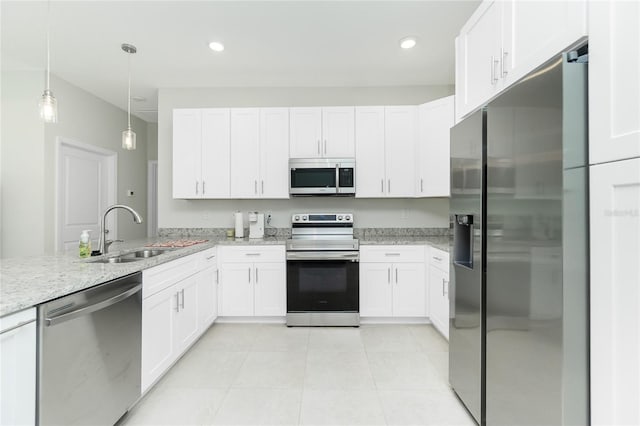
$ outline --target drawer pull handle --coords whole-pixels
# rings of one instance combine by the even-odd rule
[[[214,255],[206,257],[206,260],[210,260],[216,257],[214,256],[216,255]]]
[[[439,257],[433,256],[433,259],[438,261],[442,261],[443,259]]]
[[[385,253],[385,256],[399,256],[402,254],[398,253]]]
[[[244,255],[249,256],[260,256],[260,253],[247,253]]]

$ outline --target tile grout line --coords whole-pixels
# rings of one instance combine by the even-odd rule
[[[306,383],[306,376],[308,365],[309,347],[310,343],[310,339],[312,328],[309,328],[307,335],[307,341],[305,355],[305,366],[303,376],[303,380],[300,398],[300,402],[299,404],[297,424],[301,426],[301,415],[304,398]]]

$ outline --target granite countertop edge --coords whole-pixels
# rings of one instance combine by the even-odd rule
[[[48,301],[73,293],[186,256],[218,246],[269,245],[285,245],[288,236],[284,235],[257,240],[247,238],[239,239],[231,239],[205,235],[206,242],[182,248],[175,248],[155,257],[129,263],[107,264],[94,262],[97,258],[79,259],[75,250],[62,254],[4,259],[0,260],[0,317],[39,305]],[[422,236],[412,237],[403,235],[395,236],[384,236],[366,236],[360,238],[360,245],[418,245],[425,244],[448,251],[449,236]],[[109,257],[127,253],[157,243],[161,243],[174,238],[159,237],[137,240],[113,245]],[[197,236],[191,234],[188,238],[192,239]]]

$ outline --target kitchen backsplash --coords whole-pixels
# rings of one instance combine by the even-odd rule
[[[446,236],[451,234],[450,228],[354,228],[354,238],[360,238],[394,236],[421,237],[424,236]],[[226,238],[226,233],[230,228],[160,228],[158,231],[158,237],[168,237],[172,238],[202,236],[209,236],[212,238]],[[275,237],[279,239],[285,239],[290,237],[291,233],[290,228],[279,228],[265,227],[265,237]],[[245,228],[245,235],[248,235],[248,228]]]

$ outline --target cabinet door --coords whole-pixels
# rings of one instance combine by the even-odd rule
[[[417,135],[417,106],[398,106],[396,107],[385,107],[385,125],[386,191],[388,197],[415,197],[415,150]]]
[[[510,85],[574,43],[587,34],[586,7],[587,1],[558,0],[546,2],[513,0],[503,2],[503,40],[501,54],[500,77],[505,79],[505,85]],[[629,37],[629,33],[625,33],[625,37]],[[636,24],[638,16],[636,13]]]
[[[197,277],[198,283],[197,297],[198,309],[198,323],[199,333],[204,332],[216,319],[218,310],[217,293],[218,288],[217,277],[217,268],[214,267],[208,268],[200,272]]]
[[[356,197],[376,198],[385,196],[386,180],[385,171],[384,107],[356,107],[355,112],[356,129],[355,133],[356,147]]]
[[[35,425],[36,403],[36,335],[35,308],[28,311],[24,311],[1,318],[0,329],[0,425]],[[8,330],[21,323],[29,320],[33,321],[12,330]]]
[[[174,315],[176,315],[179,304],[178,299],[178,294],[174,286],[172,286],[143,300],[142,305],[142,392],[146,391],[166,370],[173,362],[175,358],[174,343]]]
[[[640,424],[640,410],[637,402],[640,398],[640,335],[640,268],[638,260],[640,251],[640,158],[590,166],[590,266],[591,270],[590,289],[591,307],[590,311],[591,379],[591,420],[593,425],[630,424]]]
[[[419,120],[418,163],[418,170],[416,184],[416,192],[419,197],[450,197],[450,130],[454,122],[454,97],[450,96],[439,100],[424,104],[419,106]]]
[[[397,263],[393,265],[393,313],[394,317],[424,317],[426,314],[426,297],[425,266],[423,262],[417,263]]]
[[[286,277],[285,262],[281,263],[258,263],[254,264],[255,316],[286,316]]]
[[[321,136],[322,108],[290,108],[290,158],[316,158],[322,156]]]
[[[197,274],[180,282],[176,287],[178,294],[179,309],[174,322],[174,339],[176,356],[180,354],[190,345],[195,341],[198,335],[198,296],[197,291],[198,285]]]
[[[360,314],[364,317],[388,317],[392,316],[392,264],[388,263],[374,263],[360,262]]]
[[[640,156],[640,58],[640,1],[616,1],[589,1],[589,51],[590,55],[589,72],[589,130],[590,164],[595,164]]]
[[[219,276],[220,280],[219,287],[219,314],[222,316],[253,316],[254,312],[253,263],[223,263],[219,268]]]
[[[286,108],[265,108],[260,110],[260,196],[263,198],[289,198],[288,186],[289,132],[289,110]]]
[[[257,198],[260,196],[259,167],[260,163],[259,150],[259,110],[255,108],[231,109],[231,175],[233,178],[231,181],[231,198]]]
[[[201,177],[201,157],[202,123],[201,110],[197,109],[177,109],[173,111],[173,198],[199,198],[202,196]]]
[[[230,114],[229,109],[224,109],[206,109],[202,110],[202,182],[201,193],[203,198],[228,198],[230,193]]]
[[[430,319],[434,326],[448,339],[448,318],[449,314],[448,293],[448,273],[432,266],[429,266],[429,305]]]
[[[503,1],[483,1],[461,30],[457,43],[456,81],[461,83],[460,87],[456,86],[456,106],[460,111],[461,117],[471,112],[486,102],[496,93],[500,78],[500,58],[502,39],[501,29],[502,25]]]
[[[330,158],[351,158],[355,157],[355,134],[354,107],[332,107],[332,108],[322,108],[322,156]]]

